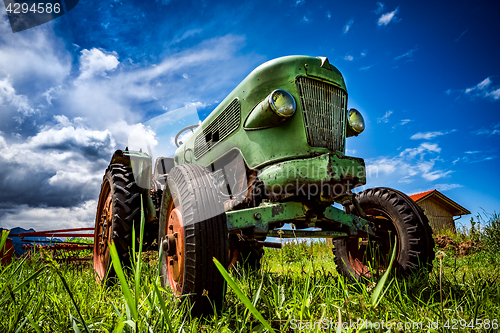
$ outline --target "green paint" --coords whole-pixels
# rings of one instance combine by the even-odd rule
[[[354,215],[348,214],[342,210],[332,206],[326,208],[324,214],[325,218],[338,222],[347,226],[350,228],[350,234],[357,234],[357,230],[362,230],[367,232],[372,234],[372,232],[369,226],[369,221]]]
[[[267,234],[269,230],[269,225],[278,222],[282,222],[298,220],[305,220],[305,207],[299,202],[287,202],[289,203],[270,204],[264,203],[257,207],[226,212],[227,223],[229,232],[249,228],[254,227],[254,233],[259,234]]]
[[[337,183],[340,187],[342,182],[351,181],[353,184],[366,184],[366,177],[364,161],[358,158],[344,156],[342,153],[336,152],[315,157],[290,160],[271,165],[262,169],[259,178],[265,184],[266,188],[275,191],[281,189],[281,192],[287,192],[300,190],[302,185],[315,184]],[[335,192],[335,186],[331,189]],[[319,194],[319,189],[316,194]]]
[[[241,117],[238,129],[231,133],[223,142],[216,145],[207,153],[191,162],[204,166],[208,166],[232,148],[239,148],[248,168],[258,168],[281,161],[292,159],[309,157],[330,152],[327,148],[310,147],[307,141],[302,111],[296,79],[299,75],[330,83],[346,91],[344,79],[341,74],[335,67],[330,65],[322,67],[322,59],[308,56],[289,56],[272,60],[263,64],[250,73],[214,110],[202,123],[193,134],[175,153],[178,159],[177,164],[185,163],[184,158],[184,152],[188,149],[194,150],[196,137],[203,134],[203,129],[207,128],[235,99],[239,100],[241,111]],[[273,127],[256,130],[245,130],[243,125],[254,108],[276,89],[284,89],[294,97],[297,109],[294,115]]]

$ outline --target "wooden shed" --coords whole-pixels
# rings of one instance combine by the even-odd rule
[[[455,221],[453,217],[471,214],[471,212],[435,189],[433,190],[411,195],[410,196],[424,211],[429,220],[431,226],[434,232],[437,233],[443,230],[448,229],[456,233]]]

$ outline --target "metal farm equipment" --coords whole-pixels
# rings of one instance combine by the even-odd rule
[[[24,255],[31,259],[35,255],[39,255],[41,259],[45,255],[49,255],[54,260],[67,263],[79,263],[91,260],[91,256],[82,257],[80,252],[87,250],[92,250],[94,246],[92,243],[80,243],[61,241],[53,238],[66,237],[84,237],[93,238],[95,234],[85,233],[81,233],[87,231],[93,231],[95,228],[75,228],[73,229],[65,229],[34,232],[16,233],[9,234],[9,237],[17,237],[24,242],[34,243],[32,244],[23,244]],[[4,264],[9,263],[14,253],[14,250],[11,239],[8,239],[9,249],[2,258]],[[33,238],[38,237],[48,238],[50,240],[24,240],[27,238]]]
[[[342,74],[325,57],[291,56],[271,60],[256,68],[216,107],[200,125],[187,126],[174,137],[177,149],[173,158],[158,157],[154,163],[149,155],[141,151],[118,150],[114,154],[103,178],[95,222],[94,267],[102,282],[113,273],[109,252],[109,243],[114,242],[123,263],[129,265],[133,230],[139,235],[140,211],[144,211],[146,219],[144,245],[162,247],[165,252],[162,262],[162,284],[178,295],[190,295],[196,314],[213,311],[209,301],[219,309],[223,301],[225,283],[212,261],[215,257],[227,268],[239,262],[257,269],[268,237],[277,237],[279,228],[293,222],[296,231],[281,230],[280,237],[317,237],[333,239],[333,251],[338,272],[351,280],[362,281],[371,275],[370,259],[379,256],[379,270],[384,270],[391,245],[397,237],[396,272],[402,275],[420,268],[430,269],[434,258],[432,233],[423,211],[405,194],[391,188],[371,188],[356,194],[351,190],[366,183],[365,165],[363,159],[346,155],[345,139],[362,134],[365,125],[361,112],[347,108],[348,94]],[[189,130],[194,133],[183,143],[179,141],[182,133]]]

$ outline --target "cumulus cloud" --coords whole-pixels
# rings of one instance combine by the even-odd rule
[[[88,200],[76,206],[68,208],[65,207],[51,208],[46,207],[42,208],[34,208],[25,204],[17,206],[15,210],[5,210],[2,219],[2,228],[9,229],[20,226],[26,229],[32,228],[36,230],[55,230],[59,229],[93,227],[97,206],[97,200]],[[43,220],[43,226],[39,223]],[[2,211],[0,208],[0,215]]]
[[[445,135],[456,131],[457,130],[453,130],[449,131],[444,131],[424,132],[419,132],[411,136],[410,139],[415,140],[423,139],[425,140],[429,140],[439,136]]]
[[[16,118],[17,122],[21,122],[25,117],[29,116],[38,111],[31,107],[27,97],[21,94],[17,94],[8,76],[3,79],[0,79],[0,107],[6,107],[10,106],[16,109],[19,114]]]
[[[377,123],[388,123],[390,115],[394,112],[392,111],[386,111],[386,112],[383,117],[377,118]]]
[[[137,138],[132,137],[130,142],[138,144],[138,148],[156,150],[159,145],[172,151],[169,140],[171,133],[191,124],[184,121],[185,116],[192,116],[199,122],[196,108],[208,107],[207,101],[220,100],[252,69],[265,59],[255,54],[246,56],[238,53],[246,42],[243,36],[227,35],[203,41],[196,45],[161,58],[155,66],[128,62],[120,63],[118,54],[112,50],[90,48],[81,50],[76,59],[66,49],[64,43],[56,38],[50,29],[33,29],[14,36],[8,29],[8,21],[0,22],[0,74],[0,100],[0,170],[0,217],[2,225],[47,228],[47,220],[61,222],[58,227],[78,226],[71,221],[92,223],[95,212],[95,204],[104,172],[115,149],[123,149],[128,144],[131,133],[140,132]],[[171,120],[164,138],[144,122],[167,109],[166,118]],[[186,108],[184,112],[176,113],[178,107]],[[230,72],[221,70],[231,68]]]
[[[344,60],[349,61],[353,61],[354,59],[355,58],[351,55],[347,54],[344,56]]]
[[[89,50],[85,49],[81,51],[81,55],[79,59],[80,67],[80,75],[78,79],[83,80],[91,78],[95,76],[106,76],[107,72],[116,69],[119,63],[118,59],[118,55],[114,52],[108,52],[95,48]]]
[[[387,26],[390,22],[395,21],[396,21],[397,17],[396,16],[397,12],[398,14],[399,8],[398,6],[394,11],[386,13],[380,16],[377,22],[378,26]]]
[[[450,170],[444,170],[436,168],[436,163],[440,160],[439,156],[441,149],[437,144],[423,143],[417,147],[404,149],[399,155],[392,157],[382,157],[366,159],[367,170],[367,174],[373,186],[400,183],[407,184],[419,180],[429,181],[429,182],[449,176],[454,171]]]
[[[0,166],[3,171],[0,175],[0,201],[2,207],[26,204],[33,207],[69,207],[80,204],[84,200],[95,199],[104,170],[115,147],[114,139],[108,130],[101,131],[93,130],[77,124],[79,120],[73,122],[61,115],[58,123],[50,127],[46,126],[36,135],[21,143],[7,143],[2,136],[0,151]]]

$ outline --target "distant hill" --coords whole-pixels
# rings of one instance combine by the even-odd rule
[[[33,244],[33,242],[42,241],[49,241],[52,239],[45,237],[25,237],[23,242],[19,237],[9,237],[11,240],[12,238],[15,254],[15,255],[19,257],[26,251],[22,248],[23,244]],[[11,229],[10,228],[10,234],[19,234],[29,232],[33,232],[37,231],[32,228],[28,229],[25,229],[20,227],[16,227]],[[55,238],[54,238],[51,240],[60,241],[62,240]],[[0,232],[3,230],[9,230],[9,229],[0,228]]]

